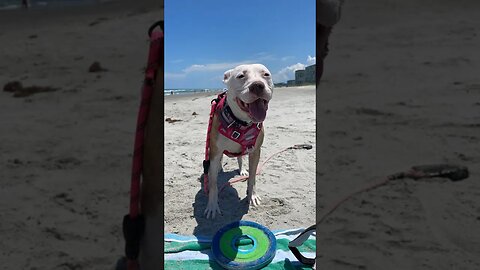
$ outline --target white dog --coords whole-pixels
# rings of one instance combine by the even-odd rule
[[[221,213],[218,204],[218,196],[217,177],[221,167],[221,162],[223,154],[237,157],[241,175],[247,175],[246,171],[242,166],[242,156],[248,154],[249,158],[249,173],[247,185],[247,202],[255,206],[259,205],[261,198],[255,194],[255,178],[260,156],[260,150],[264,137],[263,122],[266,116],[268,105],[273,93],[273,84],[270,71],[262,64],[251,64],[249,65],[241,65],[225,72],[223,81],[227,86],[227,91],[225,95],[220,95],[218,99],[210,130],[208,171],[208,202],[205,214],[207,218],[215,218],[216,213]]]

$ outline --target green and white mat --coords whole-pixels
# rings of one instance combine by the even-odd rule
[[[219,270],[224,269],[214,261],[211,252],[211,244],[212,238],[191,236],[184,236],[176,234],[165,234],[165,269],[170,270],[211,270]],[[262,269],[269,270],[278,270],[282,269],[293,270],[298,270],[311,269],[311,267],[301,264],[294,256],[288,248],[288,243],[299,235],[305,229],[296,229],[272,231],[276,237],[277,247],[276,254],[272,262]],[[314,232],[304,243],[298,250],[306,257],[314,258],[316,249],[316,237]]]

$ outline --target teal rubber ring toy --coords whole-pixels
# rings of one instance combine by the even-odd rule
[[[272,232],[267,228],[257,223],[249,221],[237,221],[225,226],[218,231],[213,238],[211,246],[213,257],[218,264],[226,269],[241,270],[254,270],[262,268],[270,263],[274,258],[276,251],[276,239]]]

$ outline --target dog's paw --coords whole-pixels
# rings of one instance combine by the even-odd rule
[[[214,219],[217,213],[221,215],[221,211],[220,210],[217,202],[213,203],[208,203],[207,207],[204,212],[205,215],[207,219],[211,218]]]
[[[261,200],[260,196],[253,194],[253,195],[249,197],[251,198],[247,198],[250,205],[255,207],[260,205],[261,204]]]
[[[240,175],[243,176],[248,176],[249,175],[247,170],[246,169],[242,169],[240,172]]]

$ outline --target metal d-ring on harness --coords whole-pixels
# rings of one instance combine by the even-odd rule
[[[163,21],[158,21],[151,26],[148,30],[148,35],[150,39],[150,43],[147,67],[145,71],[145,77],[141,95],[141,101],[138,113],[134,146],[134,151],[132,161],[132,167],[130,193],[130,201],[129,214],[124,216],[122,228],[125,240],[126,269],[130,270],[139,270],[138,258],[140,247],[140,241],[144,232],[145,222],[144,218],[141,214],[140,195],[140,189],[143,170],[143,154],[145,134],[145,128],[152,98],[155,78],[159,66],[163,60]],[[154,31],[158,26],[161,31]]]
[[[298,260],[304,264],[313,266],[315,263],[315,259],[304,257],[299,251],[297,247],[301,246],[316,229],[316,227],[320,224],[342,204],[357,194],[369,191],[384,185],[393,180],[408,178],[416,180],[426,178],[440,177],[447,178],[453,181],[459,181],[468,178],[469,172],[467,167],[447,164],[440,164],[436,165],[431,165],[413,166],[410,170],[403,172],[393,174],[388,176],[383,180],[351,193],[334,204],[318,219],[316,224],[309,227],[288,244],[289,248]]]

